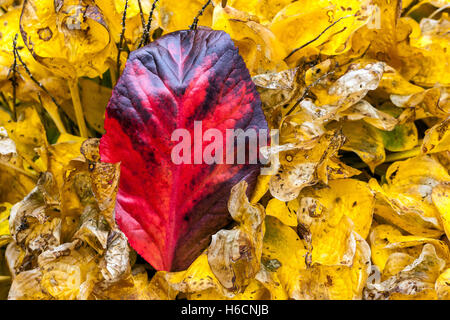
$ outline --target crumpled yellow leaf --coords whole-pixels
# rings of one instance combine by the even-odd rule
[[[228,7],[222,8],[221,5],[216,5],[213,12],[212,28],[218,30],[222,30],[226,32],[230,35],[242,56],[251,75],[260,74],[270,71],[279,71],[288,68],[283,60],[286,55],[283,47],[269,29],[261,25],[257,22],[251,20],[251,16],[246,19],[241,13]]]
[[[111,228],[115,227],[114,209],[115,205],[115,199],[118,188],[120,173],[120,164],[112,164],[101,162],[99,152],[99,139],[91,139],[85,140],[81,147],[81,152],[88,162],[89,173],[91,181],[92,192],[96,200],[102,216],[106,219]]]
[[[21,33],[26,45],[36,60],[50,69],[53,73],[68,79],[75,79],[82,76],[95,77],[101,75],[109,68],[108,59],[115,59],[117,55],[117,49],[111,38],[108,28],[101,11],[94,3],[87,3],[76,0],[52,1],[45,1],[25,0],[23,10],[20,21]]]
[[[21,12],[21,6],[17,6],[12,8],[7,12],[0,16],[0,25],[2,25],[2,35],[0,38],[0,90],[7,97],[12,99],[13,89],[11,81],[12,77],[12,73],[11,69],[14,60],[13,49],[13,41],[16,35],[19,34],[16,47],[19,53],[21,58],[26,64],[35,79],[39,80],[45,87],[49,89],[58,100],[63,97],[67,97],[68,92],[65,92],[66,87],[61,81],[62,79],[56,77],[43,66],[36,62],[30,53],[26,48],[20,34],[19,23]],[[25,69],[21,66],[17,66],[17,70],[21,75],[16,77],[17,83],[16,97],[23,101],[34,101],[39,102],[39,98],[36,93],[39,93],[44,100],[48,97],[27,75]]]
[[[17,152],[26,162],[31,168],[37,172],[42,172],[46,171],[46,155],[37,153],[37,149],[41,147],[45,147],[48,145],[44,127],[42,124],[38,114],[34,108],[30,106],[27,106],[18,110],[18,121],[16,122],[10,121],[4,124],[9,136],[15,143]]]
[[[149,289],[149,282],[146,269],[141,265],[137,265],[129,276],[125,278],[108,285],[105,287],[101,285],[97,285],[92,292],[90,297],[99,300],[150,300],[156,297]]]
[[[264,233],[264,225],[263,225],[265,214],[264,207],[259,204],[251,204],[246,195],[247,183],[244,180],[232,188],[228,204],[228,209],[232,218],[239,224],[231,230],[221,230],[212,236],[211,244],[207,250],[208,262],[212,271],[222,286],[232,292],[240,293],[244,291],[249,282],[249,280],[257,274],[260,268],[260,263]]]
[[[447,237],[450,237],[450,182],[447,182],[436,185],[433,189],[431,195],[432,201],[435,206],[440,214],[440,217]]]
[[[185,293],[188,297],[196,293],[200,295],[203,290],[215,289],[217,297],[227,293],[227,291],[222,289],[222,287],[209,266],[207,254],[203,253],[195,260],[187,270],[178,272],[172,272],[160,271],[155,274],[150,283],[150,287],[153,292],[157,292],[158,299],[174,299],[179,292]]]
[[[425,90],[421,87],[413,84],[406,79],[395,69],[388,65],[387,64],[378,88],[376,89],[386,92],[387,94],[394,95],[404,96],[422,92]]]
[[[385,161],[385,152],[383,138],[380,132],[375,127],[364,121],[361,120],[357,121],[345,121],[341,123],[343,133],[346,138],[346,141],[341,150],[351,151],[355,152],[360,157],[362,161],[366,163],[373,172],[377,166]]]
[[[421,33],[420,37],[411,39],[411,46],[421,49],[421,53],[423,54],[423,60],[422,64],[428,66],[425,68],[421,68],[417,74],[411,79],[415,83],[424,86],[433,86],[438,83],[444,86],[450,86],[450,73],[449,69],[450,63],[450,58],[448,52],[450,49],[450,37],[448,33],[450,26],[450,21],[448,13],[443,13],[439,20],[429,19],[425,18],[420,21],[420,27]]]
[[[425,155],[393,163],[388,169],[386,173],[386,179],[387,183],[380,187],[374,178],[368,183],[377,194],[378,199],[375,213],[380,216],[401,228],[416,235],[433,237],[437,237],[444,233],[439,212],[432,202],[432,191],[434,187],[443,182],[448,182],[450,178],[446,169],[436,160],[429,156]]]
[[[419,257],[410,264],[405,267],[395,275],[380,283],[368,284],[364,294],[365,298],[376,299],[436,299],[436,293],[434,289],[436,280],[446,265],[445,261],[437,256],[434,246],[431,244],[425,244]]]
[[[76,242],[63,244],[51,250],[46,251],[39,256],[38,263],[40,269],[42,273],[41,286],[47,292],[55,299],[71,300],[76,299],[87,299],[93,288],[94,282],[98,276],[97,263],[98,263],[93,250],[87,247],[79,247],[80,243]]]
[[[268,215],[273,216],[277,218],[283,223],[286,225],[295,227],[296,225],[297,227],[297,217],[295,213],[290,210],[289,206],[286,205],[286,203],[275,198],[272,198],[268,203],[266,209],[266,215]]]
[[[312,86],[310,89],[317,99],[314,103],[324,109],[323,114],[317,114],[322,117],[332,116],[339,111],[341,112],[357,103],[366,96],[368,92],[377,88],[382,78],[386,64],[381,62],[372,60],[362,59],[340,65],[339,62],[328,59],[308,70],[305,76],[305,85]]]
[[[15,273],[21,270],[28,264],[36,265],[34,260],[36,255],[43,251],[56,247],[61,244],[61,226],[62,222],[60,218],[51,215],[57,212],[55,206],[56,202],[54,196],[54,184],[50,174],[44,174],[41,178],[37,185],[24,200],[15,204],[11,209],[9,224],[9,229],[14,240],[20,247],[21,254],[12,267],[11,273]]]
[[[88,204],[85,208],[80,218],[80,226],[76,233],[74,234],[73,238],[79,239],[88,244],[95,250],[100,254],[103,254],[107,246],[108,237],[109,231],[108,224],[101,214],[96,206]]]
[[[259,175],[257,179],[256,185],[254,189],[253,193],[250,199],[250,203],[254,204],[261,200],[261,199],[267,192],[269,188],[268,185],[269,182],[271,177],[270,175]]]
[[[80,156],[70,161],[71,144],[77,144],[76,154],[80,154],[81,139],[66,134],[55,146],[69,144],[68,149],[60,148],[59,153],[66,151],[67,155],[58,156],[59,168],[53,172],[61,177],[62,183],[58,184],[50,171],[42,173],[35,188],[21,201],[15,204],[11,209],[9,228],[14,241],[9,244],[5,253],[11,273],[14,277],[10,298],[47,299],[87,299],[92,297],[111,295],[111,286],[117,285],[122,291],[123,297],[134,297],[137,289],[144,286],[139,278],[131,274],[130,256],[127,240],[124,234],[108,223],[102,210],[109,210],[111,199],[106,202],[101,197],[99,203],[93,190],[94,178],[102,182],[102,170],[89,170],[89,162],[86,158],[99,160],[98,153],[98,143],[89,148],[84,146],[85,160]],[[20,282],[23,276],[27,279],[27,270],[35,270],[32,281],[38,281],[37,290],[30,290],[26,294],[21,288],[26,285]],[[99,184],[97,190],[100,196],[104,196]],[[124,283],[129,290],[123,289]],[[55,169],[51,164],[49,169]],[[91,164],[98,164],[94,160]]]
[[[0,127],[0,179],[3,181],[8,181],[8,183],[0,184],[0,201],[3,202],[15,203],[23,199],[23,197],[31,191],[35,184],[35,176],[24,169],[24,160],[17,153],[16,146],[13,140],[8,137],[7,131],[4,127]],[[7,121],[11,120],[8,115]],[[2,113],[0,109],[0,118]]]
[[[261,261],[265,268],[271,272],[276,274],[288,296],[292,297],[298,289],[299,282],[299,274],[300,270],[306,267],[305,260],[307,253],[306,246],[293,229],[285,225],[276,218],[271,216],[266,216],[265,222],[266,228],[266,232],[264,237],[263,250]]]
[[[302,270],[300,274],[300,283],[298,291],[296,291],[293,297],[297,299],[334,300],[342,300],[361,299],[363,291],[371,269],[370,254],[370,248],[364,239],[356,234],[356,248],[353,260],[350,266],[326,266],[318,265]]]
[[[322,187],[310,187],[303,190],[299,196],[300,210],[305,208],[305,213],[314,218],[317,218],[317,223],[326,218],[329,226],[334,227],[339,226],[332,221],[339,220],[341,216],[345,215],[349,217],[353,223],[354,229],[363,239],[367,238],[371,225],[375,199],[366,182],[353,179],[330,180],[328,186]],[[307,197],[309,200],[302,200]],[[317,204],[316,208],[313,204]]]
[[[320,1],[300,1],[289,4],[276,14],[270,26],[271,30],[286,47],[287,52],[291,52],[299,48],[310,46],[319,49],[322,54],[331,55],[341,54],[350,49],[349,40],[354,32],[368,22],[374,7],[370,5],[370,1],[354,1],[350,0],[338,1]]]
[[[404,95],[391,95],[390,98],[394,105],[403,108],[407,108],[399,118],[400,123],[410,120],[420,119],[432,116],[440,117],[444,118],[447,117],[450,110],[450,106],[448,102],[448,96],[444,87],[436,86],[421,92],[403,96]]]
[[[269,189],[272,195],[279,200],[284,201],[289,201],[295,199],[304,187],[317,183],[316,170],[321,171],[321,169],[326,170],[327,158],[335,156],[337,152],[342,146],[344,139],[341,132],[335,131],[324,135],[317,139],[313,148],[284,151],[280,155],[280,159],[282,166],[277,173],[271,179],[269,183]]]
[[[393,268],[391,260],[389,267],[389,259],[393,260],[391,256],[396,253],[395,261],[401,260],[406,261],[403,256],[399,255],[400,253],[409,256],[409,258],[414,260],[418,257],[424,244],[432,244],[437,252],[440,258],[447,260],[449,259],[449,250],[446,244],[442,241],[431,238],[422,237],[413,235],[403,235],[400,230],[390,225],[382,224],[374,227],[369,237],[370,241],[373,262],[383,274],[392,272],[384,270],[387,268]]]
[[[277,12],[287,5],[292,2],[289,0],[276,0],[272,1],[264,0],[252,0],[248,1],[242,0],[230,0],[226,2],[227,7],[228,6],[249,14],[253,15],[255,19],[258,18],[263,25],[270,23]],[[221,0],[214,0],[213,2],[215,6],[222,5]]]
[[[316,199],[309,197],[301,197],[300,206],[298,213],[299,232],[306,241],[310,254],[310,264],[332,265],[342,265],[347,266],[351,265],[355,254],[356,246],[355,236],[353,232],[353,223],[351,219],[344,214],[330,212],[324,208]]]
[[[378,110],[365,100],[362,100],[357,103],[339,114],[347,119],[353,121],[362,119],[370,124],[375,127],[382,130],[389,131],[393,130],[397,123],[396,119],[388,114]]]
[[[12,205],[9,203],[4,203],[0,204],[0,247],[1,247],[8,243],[11,239],[11,237],[9,229],[9,222],[8,217],[9,219],[10,212]]]
[[[436,281],[435,285],[435,289],[438,299],[443,300],[450,300],[450,268],[448,268],[440,275]]]
[[[382,137],[385,149],[394,152],[398,152],[410,150],[415,147],[418,143],[418,132],[417,128],[413,122],[406,122],[402,124],[398,123],[391,131],[387,131],[381,130],[379,131]],[[402,109],[394,106],[389,102],[388,102],[379,107],[379,109],[388,114],[395,117],[400,123],[399,117],[400,119],[402,114]]]
[[[52,173],[55,179],[58,186],[58,190],[62,187],[63,183],[64,172],[68,163],[73,159],[80,155],[80,150],[83,139],[68,137],[61,137],[61,140],[54,144],[47,147],[46,150],[42,150],[40,154],[47,154],[48,161],[47,164],[47,170]]]
[[[22,272],[15,277],[10,289],[8,296],[8,300],[48,300],[52,298],[49,294],[43,291],[40,284],[42,276],[42,273],[37,269],[33,269]]]
[[[438,123],[431,128],[426,131],[421,148],[423,153],[433,153],[450,150],[450,116],[443,121]]]

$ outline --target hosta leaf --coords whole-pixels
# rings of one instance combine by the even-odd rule
[[[229,36],[223,32],[201,29],[195,31],[180,31],[169,34],[132,53],[123,73],[114,90],[106,112],[105,128],[106,134],[101,138],[100,151],[102,161],[113,163],[121,162],[121,178],[117,195],[116,218],[119,226],[129,239],[131,246],[157,269],[174,271],[186,269],[208,244],[212,235],[231,221],[226,205],[232,187],[242,179],[248,180],[250,195],[260,166],[256,164],[236,164],[175,164],[171,158],[172,148],[179,143],[171,140],[171,133],[177,129],[186,129],[201,147],[201,137],[194,137],[194,121],[202,121],[203,132],[211,128],[217,129],[225,136],[225,129],[267,129],[258,94],[243,61]],[[197,151],[195,157],[203,155],[203,149]],[[188,153],[188,163],[192,161]]]
[[[249,285],[249,279],[253,278],[258,272],[260,268],[260,260],[262,249],[262,243],[264,235],[264,227],[263,223],[265,215],[264,208],[259,204],[250,204],[246,195],[247,184],[243,181],[232,188],[229,202],[228,203],[228,209],[232,217],[239,225],[231,230],[221,230],[212,236],[212,240],[207,252],[208,258],[208,262],[213,272],[224,288],[233,292],[243,292],[245,288]]]
[[[91,1],[60,0],[56,1],[47,0],[43,1],[25,0],[20,21],[20,31],[25,44],[36,60],[52,70],[56,74],[71,79],[83,76],[95,77],[104,73],[108,68],[108,59],[115,56],[116,48],[111,40],[109,29],[99,8]]]

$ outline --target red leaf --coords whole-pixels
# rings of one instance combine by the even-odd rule
[[[211,235],[231,222],[231,218],[227,210],[227,202],[232,186],[244,179],[249,182],[249,194],[259,173],[259,165],[241,164],[174,164],[171,159],[172,149],[179,141],[171,141],[171,133],[178,128],[185,128],[194,136],[193,130],[194,120],[202,121],[203,132],[210,128],[216,128],[225,135],[225,129],[267,129],[267,124],[262,111],[260,99],[244,62],[227,33],[205,29],[199,29],[194,31],[183,30],[169,34],[132,53],[123,73],[113,91],[112,97],[107,108],[105,123],[106,134],[101,139],[100,150],[102,161],[113,163],[121,162],[121,174],[116,207],[116,221],[134,249],[158,270],[182,270],[188,267],[210,242]]]

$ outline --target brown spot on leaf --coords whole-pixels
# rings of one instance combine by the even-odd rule
[[[44,41],[48,41],[52,38],[53,34],[53,33],[49,27],[45,27],[47,28],[42,28],[37,31],[38,34],[40,39]]]

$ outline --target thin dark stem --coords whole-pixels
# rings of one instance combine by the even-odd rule
[[[16,48],[15,52],[18,59],[21,64],[24,68],[27,74],[34,83],[38,86],[47,94],[48,94],[51,99],[56,106],[62,110],[62,107],[50,93],[44,85],[42,84],[33,76],[28,67],[22,59],[17,49]]]
[[[200,16],[202,16],[207,7],[211,2],[211,0],[208,0],[203,6],[194,19],[193,23],[189,27],[190,30],[196,30],[197,28],[197,26]]]
[[[123,14],[122,19],[122,31],[120,37],[118,48],[117,63],[117,72],[120,74],[121,61],[120,60],[121,53],[123,50],[123,44],[125,36],[126,26],[126,20],[128,5],[128,0],[126,0]]]
[[[140,43],[139,42],[138,48],[140,48],[145,45],[148,44],[150,37],[150,32],[153,15],[156,5],[159,0],[154,0],[152,6],[151,11],[150,11],[148,20],[143,32]]]
[[[12,113],[14,122],[15,121],[17,121],[17,101],[16,97],[17,93],[17,84],[18,86],[17,77],[17,53],[16,55],[17,49],[17,44],[18,34],[16,34],[13,40],[13,53],[14,57],[12,69],[13,75],[11,79],[11,81],[13,89],[13,108]]]
[[[141,0],[137,0],[138,2],[138,4],[140,12],[140,15],[143,31],[145,27],[145,21],[142,5]]]
[[[310,91],[311,88],[316,85],[326,77],[335,73],[334,69],[333,71],[328,72],[323,75],[316,80],[312,83],[306,87],[302,95],[296,102],[289,110],[285,115],[285,116],[289,116],[295,108],[306,96]]]
[[[285,60],[289,58],[295,53],[303,48],[316,41],[328,30],[335,25],[340,21],[345,18],[352,17],[350,16],[345,16],[340,18],[325,28],[318,36],[313,39],[309,41],[303,45],[295,49],[287,56],[283,59]]]

